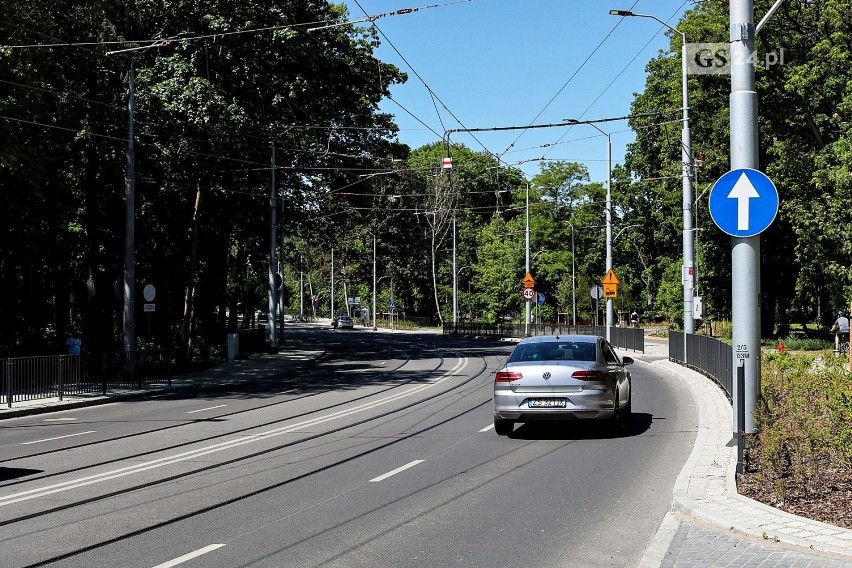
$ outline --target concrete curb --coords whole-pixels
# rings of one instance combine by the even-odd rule
[[[852,560],[852,530],[805,518],[782,511],[739,494],[736,487],[736,446],[732,442],[732,409],[722,390],[712,381],[698,373],[666,360],[650,363],[665,370],[669,374],[687,383],[699,412],[699,427],[694,448],[677,479],[673,491],[673,511],[687,515],[713,525],[724,531],[734,530],[754,538],[780,542],[809,551],[818,550]]]

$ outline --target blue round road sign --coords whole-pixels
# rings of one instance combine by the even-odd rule
[[[753,169],[743,168],[727,172],[716,181],[709,196],[709,209],[714,222],[724,232],[735,237],[747,237],[754,236],[764,231],[774,220],[778,212],[779,204],[778,192],[771,180],[763,173]]]

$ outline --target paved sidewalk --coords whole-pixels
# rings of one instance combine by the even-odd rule
[[[73,395],[65,395],[62,400],[51,398],[14,402],[11,408],[4,404],[0,406],[0,420],[15,417],[95,405],[141,397],[151,393],[172,392],[206,386],[226,385],[273,375],[288,369],[300,368],[311,364],[326,353],[322,348],[302,348],[296,344],[282,345],[277,354],[254,354],[249,358],[230,361],[204,371],[172,377],[171,386],[164,384],[144,385],[140,388],[115,389],[108,391],[106,395],[99,393],[92,393]]]
[[[732,407],[719,386],[707,377],[667,360],[668,342],[646,338],[646,350],[644,354],[624,352],[638,361],[656,366],[687,384],[692,392],[699,415],[699,429],[693,450],[676,481],[673,493],[672,511],[668,513],[640,564],[641,568],[660,567],[701,568],[710,566],[811,567],[839,567],[852,568],[852,531],[787,513],[738,494],[736,488],[736,446],[732,432]]]

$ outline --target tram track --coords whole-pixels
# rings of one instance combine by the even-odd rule
[[[236,464],[281,451],[397,414],[462,388],[486,373],[487,365],[483,360],[478,369],[466,377],[463,381],[390,409],[366,416],[336,427],[310,434],[301,435],[296,439],[242,455],[155,479],[141,483],[134,483],[125,487],[86,498],[71,500],[63,504],[0,520],[0,528],[130,493]],[[119,471],[91,475],[43,487],[0,496],[0,509],[25,501],[42,500],[50,495],[88,485],[127,476],[155,467],[163,467],[180,461],[185,462],[192,459],[275,437],[282,434],[295,432],[308,426],[368,411],[380,406],[365,402],[351,410],[341,410],[328,416],[305,420],[258,434],[254,437],[244,437],[234,441],[225,442],[176,455],[161,458],[126,467]],[[410,388],[419,389],[411,393],[397,393],[391,402],[427,391],[434,383],[424,383]],[[103,463],[65,472],[63,474],[82,472],[104,465]],[[446,358],[441,356],[441,363],[428,374],[438,373]],[[110,460],[106,465],[131,459],[127,457],[120,460]],[[48,475],[38,479],[28,480],[30,484],[46,479]],[[455,370],[451,369],[445,372],[448,379]],[[292,416],[282,420],[292,421]],[[225,436],[234,436],[233,431]]]
[[[62,471],[0,484],[0,490],[8,487],[45,479],[126,460],[140,458],[160,452],[177,449],[202,442],[214,440],[252,430],[275,425],[286,421],[324,412],[351,402],[371,397],[421,380],[438,370],[441,362],[436,367],[404,382],[395,384],[376,392],[366,394],[351,400],[328,405],[275,420],[268,421],[231,431],[177,444],[166,446]],[[0,460],[0,464],[22,461],[83,448],[89,448],[114,442],[141,437],[196,425],[198,420],[192,419],[176,424],[92,441]],[[334,387],[329,388],[282,400],[245,409],[218,414],[205,420],[217,420],[296,403],[332,392]],[[411,357],[406,357],[404,361],[395,368],[379,371],[376,375],[391,375],[400,371],[411,362]],[[215,390],[218,386],[213,386],[210,390]],[[372,374],[364,376],[373,378]]]

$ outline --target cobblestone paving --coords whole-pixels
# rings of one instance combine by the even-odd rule
[[[681,520],[665,556],[660,564],[661,568],[694,568],[717,567],[744,568],[852,568],[852,561],[838,560],[823,555],[811,554],[768,541],[764,542],[756,542],[733,533],[727,533],[714,530]]]

